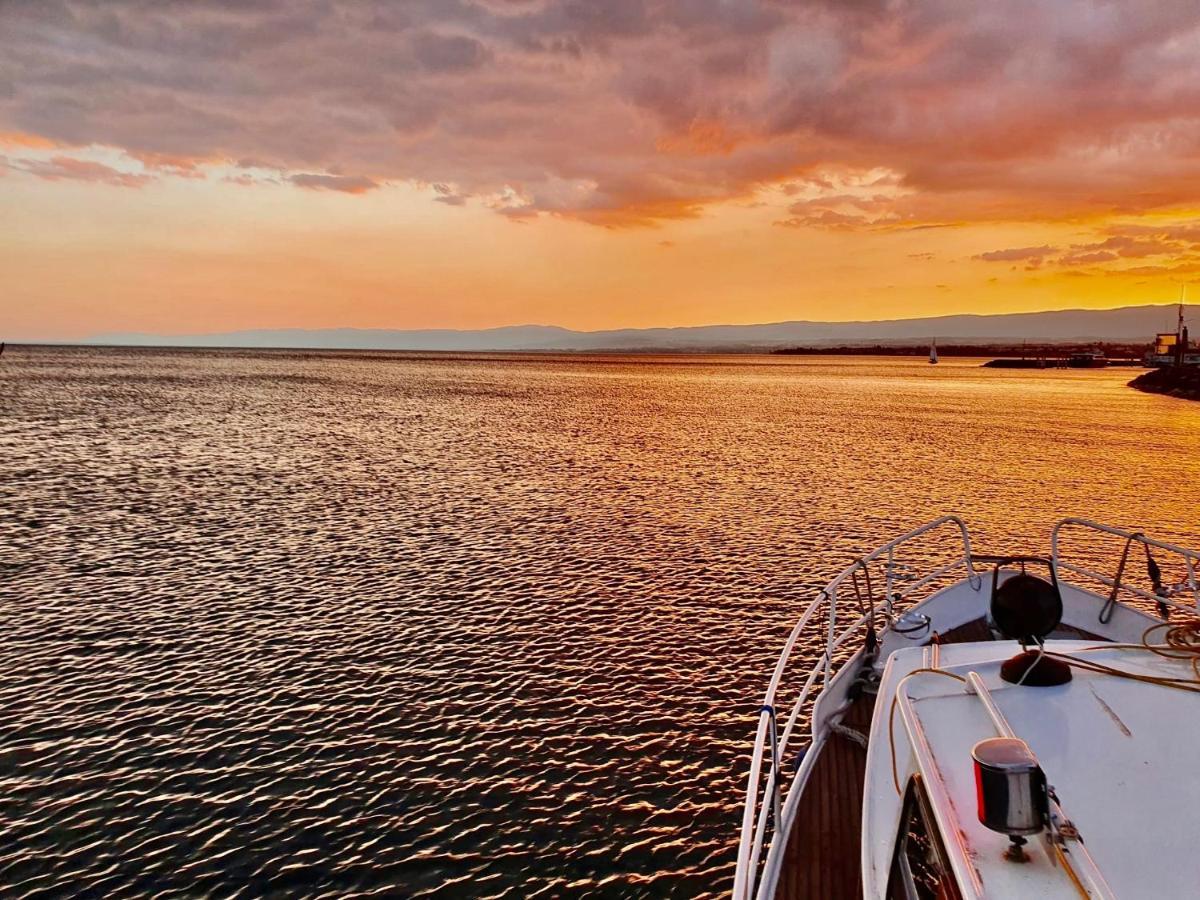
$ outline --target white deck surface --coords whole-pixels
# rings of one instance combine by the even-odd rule
[[[1113,894],[1120,898],[1180,898],[1200,896],[1200,855],[1195,846],[1200,818],[1200,695],[1074,669],[1074,681],[1059,687],[1017,687],[999,680],[999,662],[1020,649],[1010,641],[945,646],[941,651],[941,667],[962,675],[976,670],[1014,731],[1030,745]],[[951,680],[934,674],[919,674],[906,683],[917,725],[933,754],[932,771],[923,772],[950,853],[966,896],[999,898],[1080,897],[1062,869],[1052,866],[1040,836],[1029,839],[1031,862],[1017,865],[1002,859],[1008,840],[978,823],[971,749],[978,740],[997,734],[979,699]],[[870,744],[864,812],[864,880],[867,897],[884,896],[898,821],[898,802],[893,785],[887,729],[890,698],[903,675],[925,664],[922,649],[897,651],[888,662]],[[1109,649],[1078,654],[1130,672],[1191,678],[1191,665],[1140,651]],[[902,784],[917,766],[900,712],[896,712],[894,732]],[[1048,646],[1060,652],[1078,652],[1093,644],[1057,640]]]

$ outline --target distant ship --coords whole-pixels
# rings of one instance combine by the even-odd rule
[[[936,347],[936,338],[931,343],[929,354],[929,364],[937,364],[939,360]]]
[[[1068,361],[1068,366],[1074,368],[1099,368],[1106,367],[1108,363],[1104,350],[1092,350],[1072,353]]]
[[[832,580],[798,617],[760,703],[732,895],[733,900],[936,898],[943,900],[1194,898],[1200,873],[1193,828],[1200,799],[1193,749],[1200,743],[1200,716],[1196,715],[1200,645],[1198,553],[1134,532],[1071,517],[1053,527],[1048,555],[978,555],[962,520],[946,515],[868,553]],[[1114,577],[1097,573],[1090,557],[1063,553],[1062,533],[1069,529],[1077,542],[1104,539],[1123,549]],[[913,569],[900,563],[909,542],[927,551],[940,533],[945,564]],[[1184,574],[1177,584],[1164,579],[1165,571]]]

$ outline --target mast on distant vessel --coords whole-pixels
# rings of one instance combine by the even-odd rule
[[[1176,339],[1175,344],[1175,365],[1180,367],[1184,364],[1187,351],[1187,344],[1188,340],[1187,329],[1184,323],[1184,309],[1186,294],[1186,284],[1181,284],[1181,292],[1178,307]]]

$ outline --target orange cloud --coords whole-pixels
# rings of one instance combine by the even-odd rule
[[[36,149],[52,149],[59,145],[55,142],[40,135],[18,132],[0,132],[0,146]]]
[[[683,156],[728,156],[742,143],[747,139],[745,135],[732,134],[724,123],[714,120],[695,119],[690,122],[684,133],[663,135],[656,140],[655,147],[660,153]]]
[[[378,183],[364,176],[346,176],[333,174],[311,173],[298,173],[287,176],[286,180],[292,184],[299,187],[316,190],[327,190],[353,194],[361,194],[378,187]]]
[[[979,254],[975,258],[983,261],[998,262],[1029,261],[1035,263],[1039,263],[1048,256],[1057,252],[1058,248],[1048,245],[1030,247],[1014,248],[987,252]]]
[[[139,188],[154,180],[154,176],[146,174],[124,172],[98,162],[59,155],[46,160],[32,159],[9,160],[0,158],[8,168],[28,173],[47,181],[71,180],[106,184],[113,186]]]
[[[182,155],[130,150],[128,155],[140,162],[146,169],[178,177],[204,179],[204,172],[199,168],[203,162],[219,162],[219,160],[205,160]]]

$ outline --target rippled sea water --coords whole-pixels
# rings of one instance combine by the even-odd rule
[[[961,360],[719,357],[663,358],[525,358],[9,347],[0,361],[0,879],[6,895],[249,895],[506,897],[720,895],[730,888],[749,744],[768,671],[801,604],[855,555],[943,511],[963,514],[983,550],[1045,551],[1050,525],[1059,515],[1084,514],[1200,547],[1193,487],[1200,482],[1200,405],[1125,388],[1135,370],[1000,372]]]

